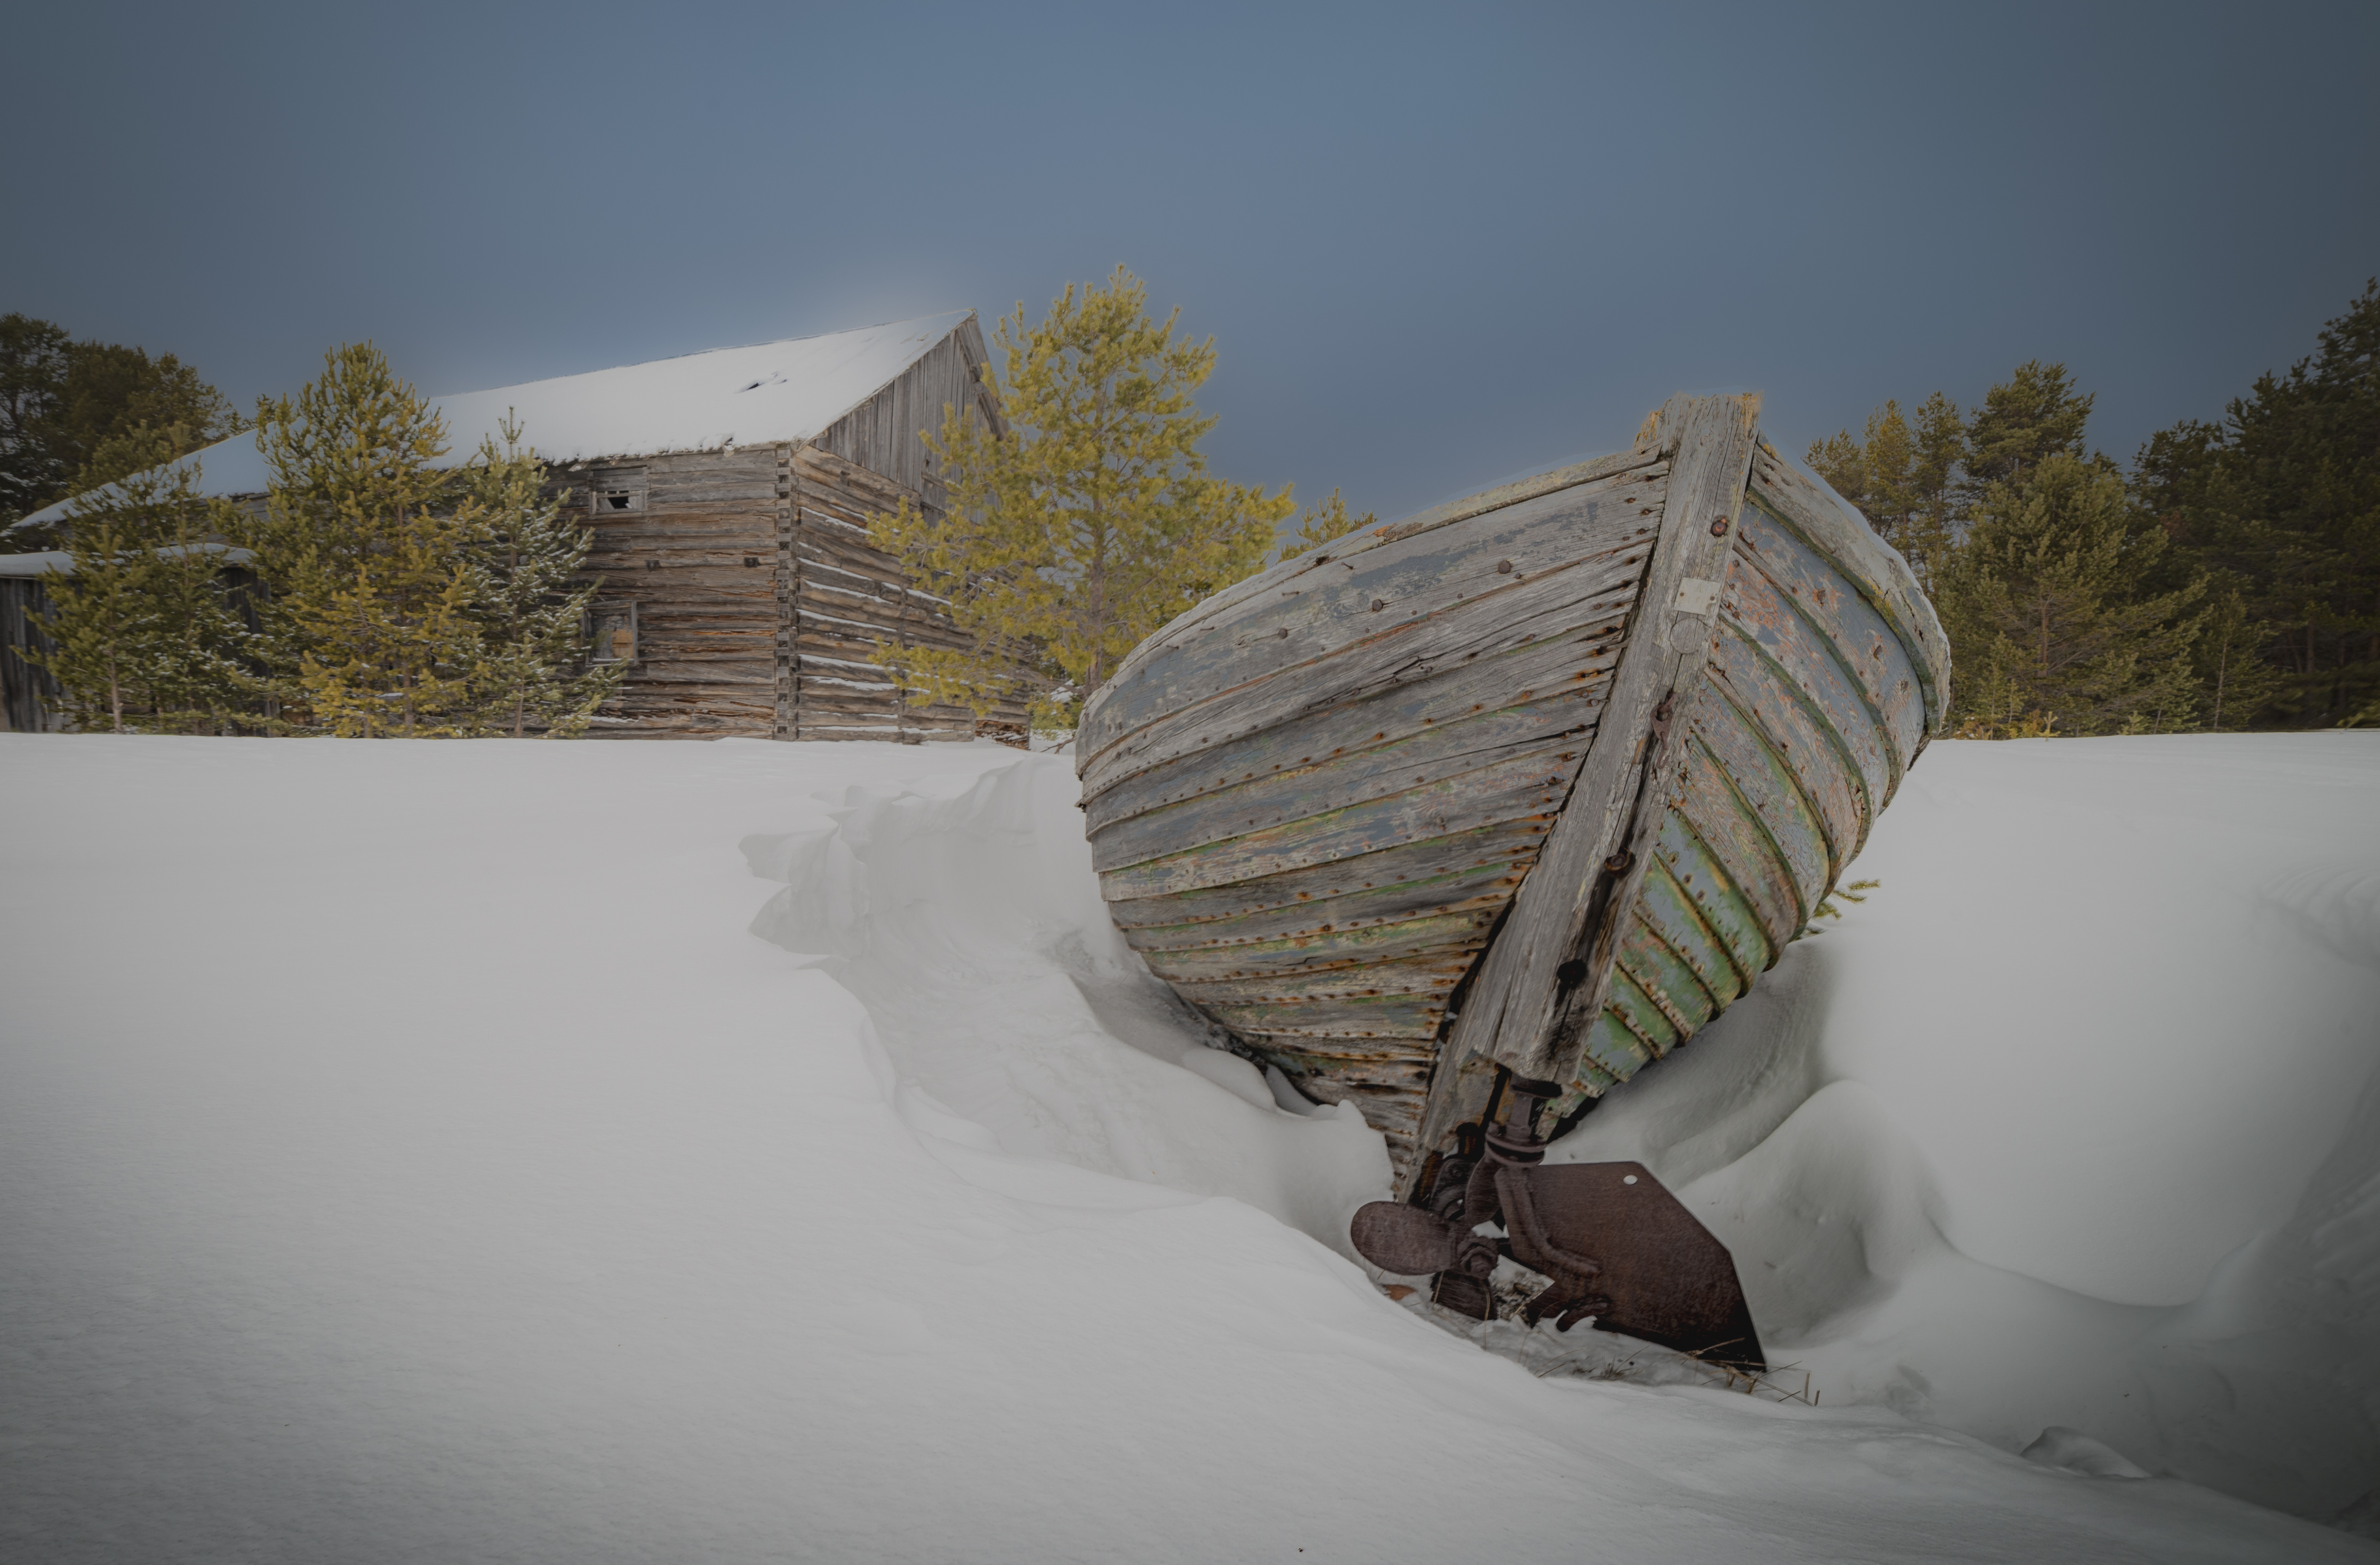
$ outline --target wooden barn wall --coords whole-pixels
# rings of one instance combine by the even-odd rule
[[[805,445],[794,462],[799,582],[795,639],[798,681],[795,738],[965,739],[974,734],[974,715],[964,707],[905,707],[875,656],[873,642],[959,648],[965,641],[950,621],[943,601],[915,588],[895,560],[868,542],[866,516],[896,506],[904,492],[880,476],[830,451]],[[1025,714],[1020,707],[993,714],[1002,721],[1021,723]]]
[[[972,409],[978,418],[1000,426],[989,397],[977,377],[985,359],[985,347],[976,322],[971,318],[881,391],[825,431],[815,444],[910,491],[922,491],[927,485],[926,453],[919,431],[941,431],[945,406]]]
[[[782,447],[764,445],[722,452],[691,453],[561,467],[553,473],[593,534],[584,570],[600,584],[601,598],[634,602],[638,620],[637,661],[589,733],[627,737],[770,736],[775,708],[776,552],[771,526]],[[618,512],[591,509],[591,492],[626,476],[638,480],[639,508]]]
[[[640,738],[744,735],[794,739],[966,740],[976,732],[973,713],[960,707],[909,707],[876,658],[874,642],[963,646],[942,601],[916,588],[894,559],[868,542],[867,518],[907,500],[938,510],[941,485],[925,471],[914,421],[906,443],[907,485],[820,441],[568,465],[551,474],[595,536],[585,567],[604,598],[636,604],[638,654],[620,690],[601,710],[590,734]],[[956,333],[835,430],[897,467],[904,445],[888,432],[929,402],[938,422],[941,405],[976,385],[968,348]],[[637,491],[637,509],[600,509],[593,496],[607,486]],[[1022,725],[1024,708],[1011,705],[993,714],[996,721]]]

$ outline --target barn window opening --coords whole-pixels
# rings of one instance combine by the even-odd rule
[[[638,625],[636,605],[632,601],[600,601],[590,605],[588,615],[590,661],[597,664],[634,662],[637,658]]]
[[[647,507],[647,476],[645,467],[598,468],[589,476],[589,507],[598,514],[643,512]]]

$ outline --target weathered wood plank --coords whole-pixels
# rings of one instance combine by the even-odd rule
[[[1782,947],[1770,944],[1767,922],[1739,889],[1720,860],[1678,810],[1664,811],[1647,859],[1648,876],[1658,865],[1715,937],[1746,990],[1775,960]]]
[[[1304,1037],[1404,1038],[1426,1042],[1435,1037],[1445,1009],[1443,994],[1399,994],[1300,1001],[1214,1002],[1201,1007],[1229,1028]]]
[[[1699,739],[1689,733],[1680,746],[1681,761],[1672,773],[1670,805],[1723,868],[1731,883],[1754,910],[1773,951],[1780,952],[1807,922],[1801,894],[1767,831],[1738,796],[1723,770]]]
[[[1547,704],[1561,699],[1579,713],[1571,726],[1592,725],[1609,671],[1616,661],[1621,621],[1616,615],[1563,632],[1552,632],[1507,655],[1477,661],[1430,682],[1397,685],[1305,720],[1191,751],[1086,797],[1086,818],[1099,830],[1149,809],[1210,795],[1337,752],[1351,755],[1419,733],[1456,730],[1508,713],[1559,710]]]
[[[1556,763],[1575,763],[1592,734],[1592,710],[1577,699],[1557,699],[1427,730],[1398,741],[1279,770],[1090,832],[1096,867],[1103,870],[1229,838],[1265,825],[1279,825],[1337,811],[1476,771],[1484,766],[1542,754]]]
[[[1730,615],[1714,650],[1711,676],[1750,717],[1767,745],[1781,759],[1823,827],[1832,859],[1831,874],[1839,874],[1863,845],[1867,821],[1864,784],[1843,748],[1825,726],[1823,715],[1782,670],[1767,661]]]
[[[1114,899],[1160,895],[1232,884],[1512,821],[1551,822],[1575,767],[1539,754],[1524,756],[1381,798],[1282,825],[1257,828],[1236,837],[1129,866],[1102,869],[1102,882]]]
[[[1427,914],[1501,910],[1520,879],[1539,837],[1524,831],[1509,833],[1508,854],[1309,901],[1294,901],[1223,916],[1170,922],[1174,913],[1197,906],[1194,896],[1178,906],[1169,898],[1111,904],[1111,916],[1143,915],[1159,922],[1119,925],[1135,950],[1145,952],[1219,950],[1281,940],[1302,939],[1402,922]]]
[[[1380,961],[1452,952],[1467,953],[1482,946],[1501,909],[1500,904],[1451,912],[1432,911],[1426,916],[1395,922],[1376,921],[1362,928],[1316,931],[1270,940],[1175,950],[1132,942],[1152,972],[1170,982],[1224,981],[1282,974],[1351,967]]]
[[[1691,738],[1706,749],[1718,774],[1732,786],[1742,805],[1759,824],[1791,879],[1806,917],[1832,882],[1834,867],[1821,821],[1783,762],[1760,735],[1756,724],[1736,706],[1720,681],[1709,680],[1690,718]]]
[[[1159,764],[1285,722],[1303,720],[1403,685],[1435,679],[1470,661],[1480,661],[1585,627],[1621,612],[1635,594],[1637,563],[1616,561],[1597,569],[1568,569],[1473,601],[1460,613],[1423,621],[1343,649],[1325,678],[1302,668],[1282,669],[1133,734],[1083,773],[1087,793],[1095,793]],[[1594,675],[1584,664],[1570,676],[1582,683]]]
[[[1704,1025],[1718,1012],[1718,1001],[1689,965],[1671,949],[1649,922],[1632,912],[1630,926],[1621,940],[1618,962],[1647,997],[1658,1005],[1682,1035],[1690,1035]]]
[[[1447,875],[1511,865],[1534,855],[1547,829],[1542,821],[1513,820],[1245,881],[1144,898],[1116,896],[1103,880],[1101,888],[1111,918],[1128,931],[1147,926],[1207,923],[1378,891],[1382,892]]]
[[[1785,528],[1755,507],[1748,510],[1742,546],[1774,588],[1791,601],[1825,639],[1857,685],[1876,722],[1890,742],[1887,751],[1894,790],[1926,734],[1926,714],[1915,670],[1886,621],[1828,563]]]
[[[1338,561],[1267,597],[1254,597],[1157,647],[1084,721],[1079,739],[1092,766],[1110,746],[1150,723],[1278,671],[1322,662],[1329,654],[1406,623],[1455,613],[1464,604],[1561,569],[1602,564],[1614,554],[1641,553],[1659,503],[1658,486],[1612,483],[1585,485]]]
[[[1121,662],[1111,681],[1119,684],[1136,674],[1141,661],[1177,636],[1253,598],[1272,595],[1304,577],[1378,547],[1546,494],[1638,468],[1651,467],[1659,461],[1659,454],[1648,447],[1640,447],[1470,496],[1395,525],[1382,525],[1335,541],[1326,548],[1285,561],[1186,610]]]
[[[1762,574],[1746,570],[1737,579],[1730,617],[1771,665],[1781,671],[1820,715],[1820,728],[1841,751],[1860,780],[1864,796],[1864,814],[1870,821],[1889,797],[1893,764],[1888,756],[1889,744],[1862,693],[1815,625]]]
[[[1468,952],[1435,951],[1387,958],[1364,964],[1260,974],[1236,978],[1183,978],[1175,986],[1184,998],[1210,1008],[1216,1004],[1297,1003],[1402,995],[1444,997],[1462,978],[1468,965]]]
[[[1574,1004],[1591,1015],[1598,1006],[1617,940],[1597,941],[1588,919],[1603,913],[1602,891],[1622,909],[1633,902],[1644,855],[1618,880],[1599,868],[1604,859],[1625,845],[1647,761],[1658,761],[1635,736],[1648,734],[1654,710],[1665,698],[1686,704],[1703,673],[1711,630],[1708,618],[1675,607],[1682,582],[1720,578],[1752,460],[1758,397],[1674,398],[1659,415],[1657,439],[1672,454],[1658,544],[1644,573],[1642,597],[1600,724],[1597,743],[1590,748],[1569,807],[1549,839],[1540,864],[1521,888],[1504,933],[1490,949],[1458,1022],[1451,1048],[1493,1058],[1524,1078],[1560,1079],[1569,1064],[1551,1051],[1560,1012]],[[1563,964],[1595,943],[1584,978],[1566,985],[1559,976]]]
[[[1924,597],[1899,554],[1876,536],[1862,516],[1764,440],[1756,455],[1751,479],[1757,499],[1795,529],[1816,552],[1832,561],[1889,625],[1911,661],[1924,690],[1927,731],[1940,727],[1949,701],[1949,647],[1932,607]]]

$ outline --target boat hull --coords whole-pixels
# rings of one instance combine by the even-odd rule
[[[1806,927],[1938,719],[1948,685],[1940,632],[1903,564],[1849,508],[1757,438],[1757,398],[1679,398],[1655,416],[1633,449],[1342,540],[1209,599],[1139,647],[1087,705],[1077,742],[1087,829],[1110,913],[1154,973],[1316,1099],[1355,1102],[1384,1134],[1408,1188],[1457,1123],[1478,1117],[1506,1074],[1558,1081],[1564,1112],[1676,1048],[1741,995]]]

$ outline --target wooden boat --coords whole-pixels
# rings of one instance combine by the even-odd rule
[[[1388,1139],[1406,1200],[1422,1202],[1449,1158],[1469,1169],[1500,1114],[1525,1113],[1511,1132],[1533,1146],[1602,1093],[1677,1048],[1739,998],[1804,929],[1944,714],[1949,677],[1946,638],[1907,567],[1852,509],[1760,437],[1757,396],[1679,397],[1651,416],[1630,451],[1501,488],[1324,546],[1208,599],[1137,648],[1087,705],[1076,740],[1087,829],[1110,913],[1155,973],[1315,1100],[1354,1101]]]

